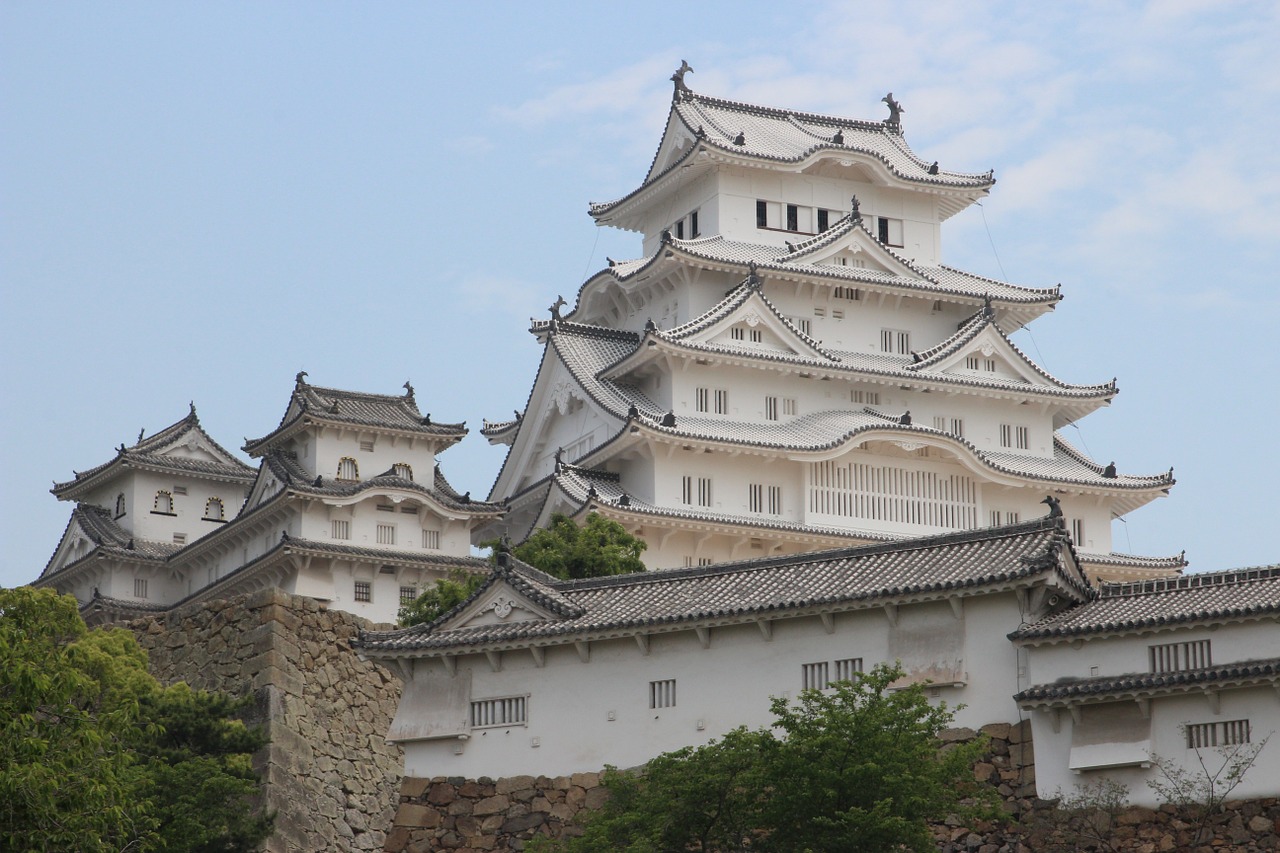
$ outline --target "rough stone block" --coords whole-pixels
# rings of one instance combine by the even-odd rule
[[[499,794],[509,794],[520,789],[533,788],[536,779],[532,776],[523,776],[505,777],[496,781],[496,792]]]
[[[496,795],[476,802],[472,813],[479,816],[494,814],[501,812],[505,812],[510,806],[511,802],[509,797],[505,795]]]
[[[420,828],[431,828],[439,825],[440,821],[439,812],[429,807],[406,803],[402,803],[397,809],[392,824],[397,827]]]
[[[982,733],[993,739],[1008,739],[1011,727],[1008,723],[992,723],[983,726],[978,730]]]
[[[417,798],[422,796],[425,792],[430,784],[430,780],[418,777],[406,777],[402,780],[401,787],[401,796],[407,798]]]
[[[595,788],[599,783],[600,773],[589,772],[591,773],[576,773],[571,776],[571,784],[586,789]]]

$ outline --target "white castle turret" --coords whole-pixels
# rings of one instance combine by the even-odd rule
[[[872,122],[758,107],[691,92],[678,71],[671,110],[655,157],[641,185],[618,200],[589,207],[595,222],[643,234],[642,258],[611,263],[584,283],[570,312],[557,305],[530,329],[547,348],[528,401],[516,420],[484,424],[489,441],[511,446],[489,498],[510,503],[507,518],[481,528],[478,539],[506,531],[517,542],[557,512],[580,518],[593,510],[618,521],[647,541],[649,567],[664,568],[1005,524],[1042,514],[1045,495],[1056,496],[1082,560],[1094,576],[1128,580],[1177,572],[1183,559],[1137,557],[1112,553],[1111,521],[1169,492],[1173,474],[1130,475],[1094,461],[1063,439],[1058,430],[1111,402],[1117,393],[1115,381],[1078,385],[1059,380],[1032,362],[1007,336],[1057,305],[1059,289],[1016,286],[954,269],[941,262],[941,224],[988,193],[995,177],[944,170],[912,153],[901,130],[901,106],[889,95],[890,119]]]

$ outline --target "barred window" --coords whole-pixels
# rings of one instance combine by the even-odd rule
[[[1199,640],[1149,646],[1150,671],[1156,673],[1182,671],[1212,666],[1210,640]]]
[[[225,520],[225,515],[224,506],[222,500],[216,497],[211,497],[206,502],[204,520],[221,521]]]
[[[406,463],[397,463],[393,466],[394,476],[412,481],[414,479],[412,467]]]
[[[527,725],[528,696],[513,696],[472,701],[470,705],[471,728],[479,728],[518,725]]]
[[[658,709],[676,706],[676,679],[649,681],[649,709]]]
[[[809,690],[821,690],[827,688],[829,681],[829,664],[825,661],[802,664],[802,689]]]
[[[166,490],[158,490],[154,499],[152,512],[156,514],[174,515],[172,494]]]
[[[834,661],[835,675],[835,681],[851,681],[859,674],[863,672],[863,661],[861,657],[855,658],[842,659]]]
[[[422,546],[424,549],[437,550],[440,548],[440,531],[425,529],[422,532]]]
[[[351,457],[342,457],[339,462],[337,471],[336,480],[355,481],[359,479],[358,470],[358,465],[355,459]]]
[[[418,595],[416,586],[405,586],[401,585],[399,589],[399,596],[401,605],[409,604],[416,600]]]
[[[349,540],[351,537],[351,522],[348,520],[341,520],[335,519],[331,521],[331,535],[333,539],[344,540]]]
[[[144,578],[134,578],[134,597],[140,599],[148,599],[148,580]]]
[[[354,581],[353,597],[356,602],[371,602],[371,582],[367,581]]]
[[[377,524],[376,537],[377,544],[386,545],[396,545],[396,529],[394,525],[384,524]]]
[[[115,518],[123,517],[126,513],[126,508],[125,495],[121,493],[116,497],[115,510]]]
[[[1250,743],[1251,737],[1250,721],[1246,719],[1196,724],[1188,724],[1185,728],[1188,749],[1196,749],[1209,747],[1230,746]]]

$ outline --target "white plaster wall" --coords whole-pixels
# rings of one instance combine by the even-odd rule
[[[412,468],[415,481],[428,486],[433,482],[435,458],[433,441],[349,430],[326,429],[323,435],[317,437],[313,432],[296,438],[293,443],[301,459],[311,460],[310,473],[332,480],[337,476],[338,464],[342,456],[356,459],[360,480],[368,480],[389,470],[397,463],[409,464]],[[361,450],[361,441],[374,441],[373,451]]]
[[[816,616],[774,622],[772,640],[766,641],[755,625],[712,629],[710,647],[704,650],[693,631],[652,636],[647,656],[631,638],[593,643],[586,664],[571,645],[549,648],[540,669],[527,651],[503,653],[498,673],[479,655],[459,660],[457,679],[471,679],[471,700],[529,695],[529,725],[472,730],[459,755],[457,739],[405,742],[406,776],[556,774],[597,769],[604,765],[634,766],[659,753],[714,738],[739,725],[770,725],[769,696],[795,697],[801,689],[801,664],[862,656],[865,669],[888,659],[889,627],[885,613],[878,609],[837,615],[833,633],[827,634]],[[963,625],[966,631],[961,655],[972,661],[967,687],[938,689],[939,701],[967,704],[957,717],[961,725],[1018,719],[1011,697],[1016,688],[1016,658],[1003,634],[1018,625],[1017,609],[1012,595],[1001,595],[965,606]],[[652,710],[648,705],[649,681],[675,678],[677,682],[677,706]],[[923,606],[920,619],[950,624],[956,618],[947,604]],[[442,663],[421,661],[415,665],[444,671]]]
[[[204,520],[207,500],[212,497],[220,498],[223,504],[225,519],[230,520],[239,512],[245,496],[246,486],[230,483],[203,480],[192,477],[170,475],[139,471],[134,473],[131,494],[126,490],[127,515],[118,521],[139,538],[160,542],[173,542],[174,533],[185,533],[188,545],[223,527],[218,522]],[[173,499],[174,516],[156,514],[153,510],[158,490],[170,491]],[[109,496],[109,503],[101,504],[110,511],[114,510],[115,492]],[[185,486],[188,494],[173,494],[177,486]]]
[[[1222,766],[1223,753],[1213,748],[1196,751],[1187,747],[1183,725],[1246,719],[1251,720],[1251,742],[1259,743],[1280,727],[1276,693],[1271,686],[1223,691],[1217,713],[1204,696],[1195,694],[1164,697],[1153,700],[1150,714],[1150,752],[1174,766],[1190,770],[1198,779],[1204,775],[1200,767],[1201,755],[1210,770],[1215,771]],[[1146,783],[1162,778],[1157,767],[1131,766],[1074,772],[1069,767],[1074,724],[1069,713],[1060,714],[1059,731],[1053,731],[1052,714],[1036,711],[1031,716],[1036,756],[1037,791],[1041,797],[1050,798],[1105,777],[1125,784],[1132,803],[1151,807],[1159,805],[1159,799]],[[1259,755],[1257,763],[1232,795],[1232,800],[1280,794],[1280,738],[1273,737]],[[1267,632],[1255,622],[1253,634],[1259,637]]]

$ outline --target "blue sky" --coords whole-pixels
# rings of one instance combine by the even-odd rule
[[[391,393],[411,378],[423,410],[440,420],[467,420],[474,433],[441,460],[456,487],[486,494],[503,458],[474,429],[523,407],[540,352],[526,325],[606,262],[639,255],[637,236],[594,228],[585,207],[632,190],[651,161],[669,102],[671,71],[687,58],[695,91],[768,105],[879,120],[887,90],[903,102],[906,138],[920,155],[949,169],[997,173],[992,197],[944,226],[945,262],[1028,286],[1062,285],[1065,301],[1014,339],[1055,376],[1082,384],[1120,379],[1118,401],[1064,434],[1128,474],[1176,470],[1174,493],[1116,524],[1116,549],[1160,556],[1186,549],[1194,571],[1280,562],[1280,548],[1267,538],[1277,463],[1268,445],[1280,415],[1276,329],[1280,311],[1280,5],[1189,1],[1155,3],[841,3],[557,4],[261,3],[0,4],[0,438],[10,454],[0,510],[0,586],[35,579],[55,546],[71,509],[48,494],[50,483],[109,459],[115,446],[173,423],[194,399],[207,431],[230,449],[276,425],[299,368],[316,384]]]

